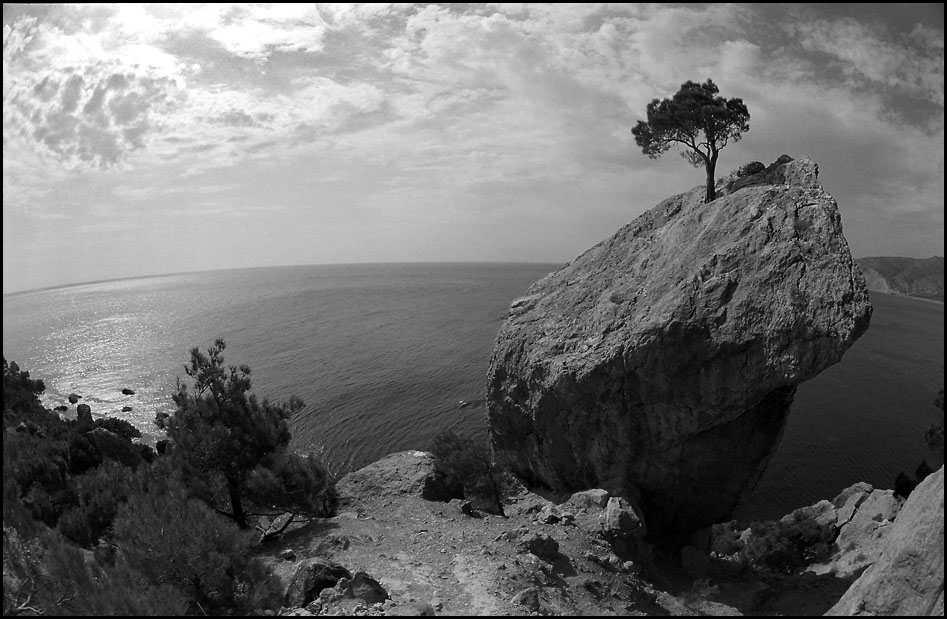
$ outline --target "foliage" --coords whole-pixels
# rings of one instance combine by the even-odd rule
[[[718,96],[719,88],[709,79],[703,84],[687,81],[672,98],[662,100],[654,99],[647,107],[647,121],[639,121],[632,131],[638,146],[651,158],[657,158],[673,146],[684,146],[682,156],[696,167],[703,165],[707,173],[705,203],[715,199],[714,176],[719,151],[731,141],[739,141],[743,133],[749,130],[749,113],[741,98],[726,99]]]
[[[940,421],[929,426],[924,435],[926,445],[930,451],[934,452],[934,467],[930,466],[924,458],[916,469],[913,478],[902,471],[897,475],[894,488],[896,496],[907,498],[914,489],[931,473],[944,464],[944,423]],[[940,389],[933,403],[943,414],[944,408],[944,390]]]
[[[935,465],[944,465],[944,422],[942,420],[931,425],[925,432],[925,441],[929,449],[935,453]],[[940,409],[942,416],[944,412],[944,389],[941,388],[933,404]]]
[[[70,544],[54,531],[47,530],[36,536],[27,536],[5,524],[3,531],[4,579],[3,615],[27,614],[100,616],[159,615],[183,615],[185,607],[169,586],[147,582],[121,560],[112,565],[103,565],[87,560],[81,551]]]
[[[452,431],[448,430],[437,435],[432,442],[431,451],[434,456],[435,473],[450,495],[470,500],[474,508],[491,513],[503,515],[502,502],[502,475],[493,465],[485,448],[468,440],[463,439]]]
[[[173,480],[164,487],[157,483],[133,493],[120,508],[114,526],[113,540],[130,567],[152,583],[168,583],[184,596],[192,612],[208,613],[226,610],[246,615],[257,608],[279,608],[278,584],[249,552],[251,541],[248,534],[213,512],[200,501],[190,497],[187,489]]]
[[[39,405],[38,396],[45,391],[45,386],[42,380],[34,380],[29,378],[29,372],[20,370],[15,362],[8,363],[4,356],[3,361],[3,403],[4,411],[29,409]]]
[[[168,435],[175,445],[171,455],[177,461],[186,484],[212,508],[234,520],[240,528],[249,528],[249,517],[283,511],[312,516],[329,516],[333,507],[334,486],[324,468],[313,459],[302,461],[287,450],[291,438],[288,419],[303,408],[303,402],[294,396],[286,403],[272,403],[265,399],[261,402],[251,393],[250,368],[246,365],[225,367],[222,353],[225,348],[224,339],[218,339],[205,355],[197,348],[190,350],[191,360],[184,370],[194,383],[189,389],[180,379],[174,399],[177,409],[168,421]]]
[[[123,438],[128,441],[142,437],[141,432],[133,425],[126,420],[113,417],[105,417],[95,421],[95,427],[101,427]]]
[[[729,522],[712,525],[711,532],[711,545],[710,550],[712,555],[723,557],[735,555],[744,549],[744,543],[739,539],[742,532],[737,521],[729,521]]]
[[[751,524],[751,534],[746,542],[743,552],[747,563],[755,567],[790,572],[813,562],[824,560],[829,556],[835,532],[834,527],[831,523],[820,525],[811,515],[795,514],[789,519]]]
[[[132,470],[113,461],[106,461],[102,465],[86,474],[76,478],[75,504],[66,510],[58,520],[58,527],[64,536],[80,546],[91,547],[110,529],[121,504],[126,501],[136,482],[135,476]]]

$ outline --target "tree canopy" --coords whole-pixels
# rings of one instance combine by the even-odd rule
[[[682,156],[696,167],[703,165],[707,173],[705,203],[715,199],[715,182],[714,177],[719,151],[731,141],[737,142],[748,129],[750,115],[741,98],[726,99],[718,96],[719,88],[709,79],[702,84],[691,81],[685,82],[673,97],[661,100],[655,98],[647,107],[647,121],[639,121],[632,131],[638,146],[651,158],[657,158],[673,146],[684,146]]]
[[[218,339],[205,355],[197,347],[190,350],[191,360],[184,370],[194,383],[189,387],[179,379],[174,401],[178,408],[169,420],[168,434],[173,443],[172,455],[178,460],[185,482],[211,507],[234,520],[242,528],[248,528],[252,516],[271,516],[285,512],[313,516],[323,516],[335,509],[335,492],[327,471],[316,458],[299,456],[289,451],[290,434],[288,420],[303,408],[303,402],[294,396],[287,403],[272,403],[265,399],[260,401],[251,393],[250,368],[245,365],[225,367],[222,353],[225,348],[224,339]]]

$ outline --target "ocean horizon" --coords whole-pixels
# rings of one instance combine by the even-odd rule
[[[225,362],[251,366],[254,393],[280,401],[297,394],[307,405],[292,422],[294,449],[320,452],[336,471],[350,470],[397,450],[426,449],[437,432],[451,429],[474,440],[486,441],[485,377],[495,338],[512,300],[562,263],[370,263],[249,268],[191,272],[105,280],[4,294],[4,356],[46,383],[43,403],[50,408],[68,403],[68,394],[79,393],[95,415],[129,419],[153,442],[162,436],[153,422],[156,413],[173,411],[172,392],[193,347],[208,348],[218,336],[226,339]],[[899,470],[910,473],[927,454],[922,433],[941,416],[932,402],[944,378],[943,303],[871,292],[875,311],[870,329],[835,366],[800,386],[781,442],[758,486],[736,513],[743,520],[771,518],[835,494],[858,480],[890,488]]]

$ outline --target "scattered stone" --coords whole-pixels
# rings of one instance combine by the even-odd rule
[[[292,549],[284,549],[280,554],[281,558],[286,561],[294,561],[296,558],[296,552]]]
[[[156,426],[161,429],[166,429],[168,420],[170,418],[170,414],[165,412],[156,412],[155,422]]]
[[[462,514],[468,516],[473,516],[474,514],[473,508],[471,503],[469,500],[459,499],[453,499],[449,501],[449,505],[454,508]]]
[[[436,616],[435,608],[429,604],[418,602],[409,602],[404,604],[393,607],[386,607],[386,614],[393,616]]]
[[[542,588],[538,587],[530,587],[515,594],[511,600],[511,603],[518,606],[523,606],[527,611],[538,613],[542,612],[545,606],[542,593]]]
[[[123,411],[121,412],[130,412],[134,409],[130,406],[123,406],[121,410]]]
[[[135,391],[131,389],[127,388],[123,388],[121,392],[125,395],[135,395]]]
[[[622,497],[611,497],[608,501],[604,512],[603,531],[606,537],[624,537],[642,538],[646,533],[645,523],[635,507]]]
[[[607,504],[610,495],[606,490],[600,489],[592,489],[574,493],[565,503],[577,509],[604,508]]]
[[[64,412],[68,410],[68,406],[64,405],[59,405],[54,408],[55,411],[60,412]]]
[[[362,600],[370,604],[379,602],[383,602],[390,597],[388,593],[379,582],[364,572],[357,572],[351,579],[348,585],[348,590],[351,596]]]
[[[69,402],[74,405],[78,402],[78,400],[82,398],[82,396],[74,393],[70,393],[68,397]]]
[[[548,504],[539,512],[536,518],[540,522],[546,524],[555,524],[561,521],[561,517],[557,506],[553,504]]]
[[[521,537],[515,548],[517,552],[528,552],[541,559],[551,562],[555,560],[559,553],[559,545],[557,540],[546,534],[533,532]]]
[[[321,558],[311,558],[303,561],[296,570],[287,589],[285,597],[285,604],[290,607],[303,607],[318,597],[325,602],[322,593],[335,587],[343,578],[347,579],[352,577],[351,573],[341,565]]]

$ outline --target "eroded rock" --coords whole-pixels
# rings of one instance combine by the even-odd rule
[[[821,188],[814,162],[781,159],[771,167],[746,177],[753,182],[704,205],[704,187],[669,198],[560,270],[535,283],[513,305],[499,333],[488,373],[488,423],[496,459],[529,481],[566,493],[594,487],[635,499],[651,531],[688,533],[726,519],[739,499],[761,474],[780,437],[797,385],[835,363],[868,326],[871,309],[863,279],[850,255],[835,200]]]

